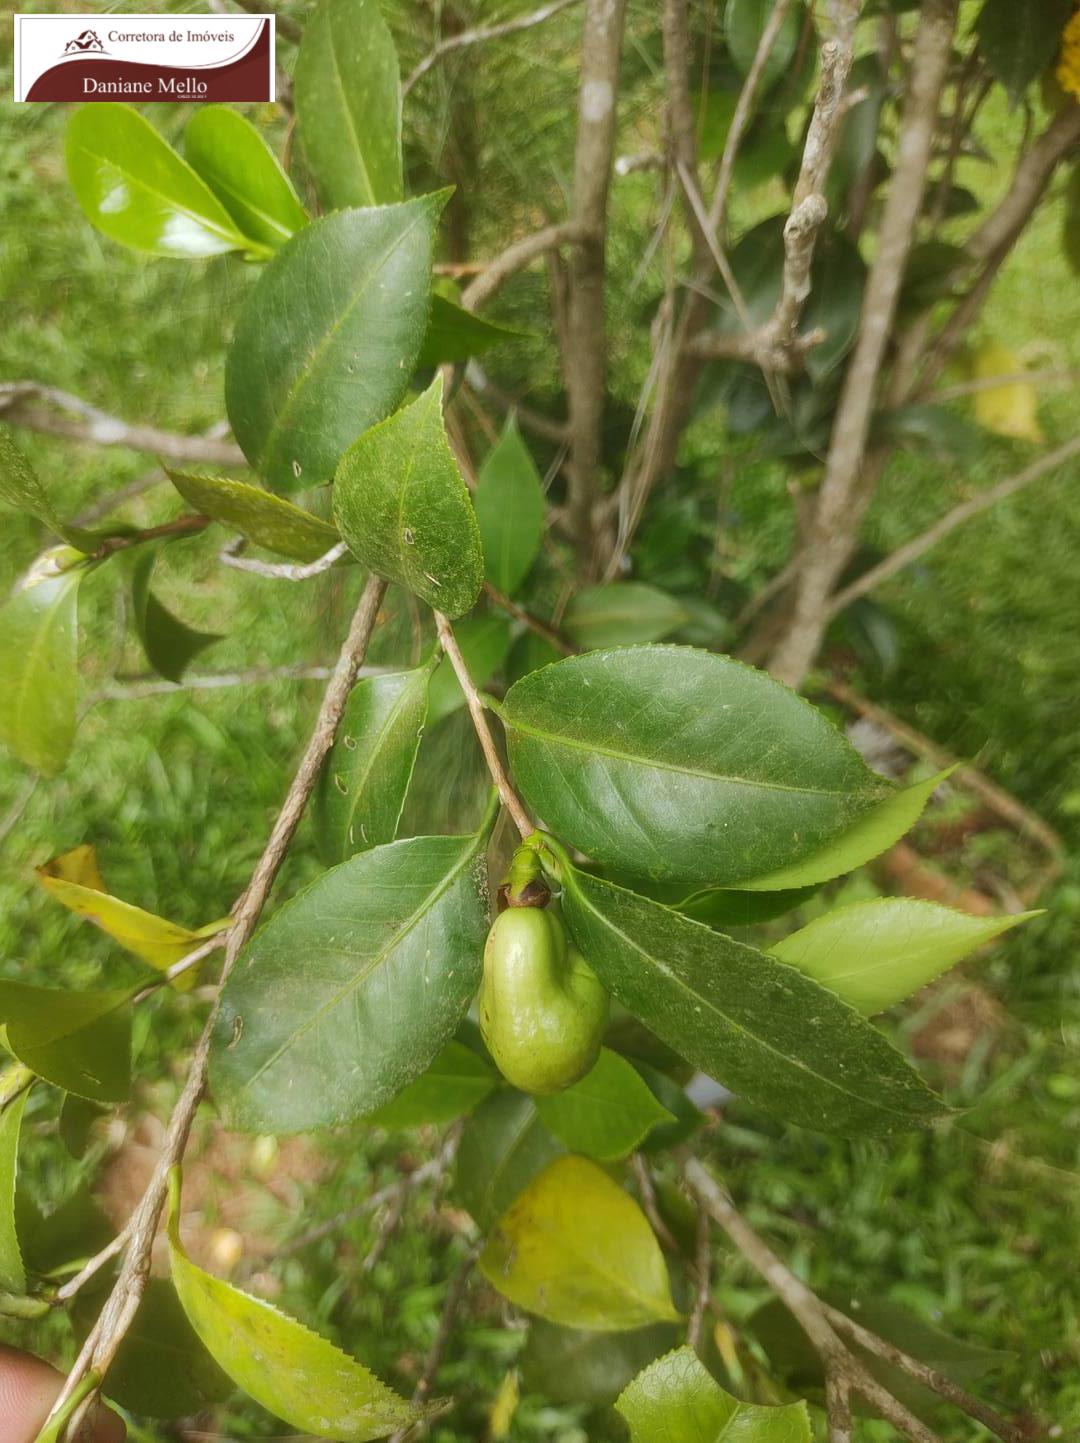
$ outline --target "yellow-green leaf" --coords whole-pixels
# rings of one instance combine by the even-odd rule
[[[228,925],[229,918],[220,919],[200,929],[192,930],[170,922],[107,893],[99,871],[93,846],[83,845],[48,862],[36,869],[37,880],[44,889],[65,907],[97,925],[123,947],[157,970],[164,971],[190,953],[199,943]],[[192,967],[178,976],[173,984],[179,991],[193,987],[199,968]]]
[[[1045,437],[1038,419],[1038,401],[1036,387],[1028,381],[1013,381],[1006,384],[975,392],[973,397],[974,415],[979,424],[996,434],[1037,443],[1044,441]],[[974,379],[981,380],[1018,375],[1024,368],[1018,357],[1007,346],[991,341],[980,347],[974,356]]]
[[[607,1048],[602,1048],[596,1063],[587,1075],[574,1085],[557,1093],[535,1099],[538,1112],[546,1127],[570,1149],[602,1161],[624,1158],[638,1146],[655,1125],[675,1121],[671,1112],[661,1104],[629,1061]]]
[[[131,990],[116,989],[108,991],[76,992],[2,980],[0,984],[0,1017],[9,1051],[23,1064],[43,1079],[89,1100],[110,1103],[125,1099],[130,1088]]]
[[[26,1277],[15,1222],[15,1197],[18,1145],[23,1111],[29,1092],[28,1088],[6,1105],[0,1115],[0,1291],[21,1295],[25,1291]]]
[[[565,1326],[604,1331],[627,1331],[651,1322],[676,1319],[666,1266],[656,1239],[639,1207],[598,1165],[584,1158],[571,1155],[554,1160],[529,1184],[497,1224],[478,1263],[485,1277],[498,1291],[525,1310]]]
[[[631,1443],[721,1443],[721,1439],[739,1443],[811,1443],[812,1435],[806,1403],[800,1402],[774,1407],[741,1402],[719,1386],[689,1347],[683,1347],[653,1362],[638,1375],[621,1394],[615,1406],[630,1428]]]
[[[339,1443],[366,1443],[413,1423],[424,1412],[390,1389],[365,1367],[319,1335],[267,1303],[202,1270],[188,1259],[179,1236],[180,1181],[178,1168],[171,1173],[168,1231],[173,1283],[191,1325],[211,1355],[239,1387],[259,1404],[294,1428]]]
[[[770,948],[771,955],[799,969],[867,1015],[884,1011],[950,968],[975,949],[1038,913],[1031,913],[981,918],[930,902],[908,898],[881,898],[834,909]]]
[[[290,502],[261,487],[227,477],[180,472],[166,468],[167,474],[179,493],[194,509],[235,530],[254,544],[298,562],[309,563],[324,555],[341,539],[333,526]]]

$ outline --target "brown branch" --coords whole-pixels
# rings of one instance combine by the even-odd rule
[[[1050,368],[1042,370],[1022,370],[1014,373],[979,377],[938,389],[927,397],[933,404],[941,404],[1007,386],[1026,384],[1034,386],[1051,383],[1071,384],[1080,381],[1080,368]]]
[[[434,615],[440,643],[449,660],[464,694],[469,713],[491,777],[503,804],[515,823],[522,838],[530,836],[536,828],[512,786],[495,743],[478,690],[471,677],[449,621],[443,614],[436,611]]]
[[[182,1093],[170,1119],[154,1173],[130,1220],[130,1240],[115,1284],[49,1415],[55,1418],[75,1394],[89,1372],[105,1375],[135,1316],[149,1275],[150,1257],[166,1195],[168,1172],[181,1161],[206,1083],[212,1034],[220,1006],[221,987],[253,932],[335,736],[357,670],[363,660],[385,594],[386,582],[371,576],[365,586],[323,700],[308,745],[250,881],[235,908],[228,934],[218,994],[197,1044]],[[77,1437],[78,1421],[73,1421],[68,1434]]]
[[[517,397],[508,393],[490,379],[474,357],[467,362],[465,370],[465,382],[477,395],[490,401],[505,414],[514,412],[521,428],[564,448],[568,444],[569,430],[566,422],[556,420],[528,406]]]
[[[581,71],[571,220],[581,229],[582,238],[571,259],[566,323],[567,339],[563,362],[569,413],[569,438],[567,520],[582,565],[591,572],[593,565],[595,506],[600,494],[603,420],[606,381],[605,264],[608,195],[616,127],[616,103],[626,5],[626,0],[586,0],[581,56]]]
[[[792,624],[771,659],[770,670],[780,679],[798,687],[817,654],[827,623],[827,598],[853,552],[860,522],[871,493],[863,475],[871,417],[908,257],[921,208],[937,121],[939,99],[950,61],[958,0],[926,0],[920,11],[906,101],[900,127],[900,147],[866,285],[856,346],[846,372],[808,546],[799,571]]]
[[[557,629],[533,615],[511,598],[502,593],[489,582],[484,582],[484,592],[494,604],[509,615],[522,622],[529,630],[566,656],[576,654],[578,649]]]
[[[830,1417],[842,1426],[846,1413],[837,1393],[858,1394],[913,1443],[941,1443],[937,1435],[892,1395],[870,1372],[839,1335],[842,1330],[851,1338],[857,1328],[859,1345],[888,1360],[993,1431],[1005,1443],[1023,1443],[1020,1430],[950,1380],[828,1307],[796,1276],[738,1212],[730,1198],[698,1160],[682,1156],[683,1177],[692,1194],[726,1233],[798,1322],[821,1358],[827,1380],[832,1379]],[[843,1430],[832,1437],[831,1443],[843,1443]]]
[[[829,1367],[826,1372],[825,1386],[827,1423],[829,1443],[851,1443],[852,1435],[852,1416],[850,1400],[850,1384],[841,1371],[833,1367]]]
[[[549,226],[513,242],[497,257],[484,265],[480,272],[462,292],[461,303],[466,310],[476,311],[488,301],[505,282],[537,258],[564,245],[579,244],[585,239],[585,230],[580,224],[571,221]]]
[[[711,1246],[709,1213],[700,1204],[697,1211],[694,1271],[696,1275],[694,1300],[688,1320],[686,1339],[688,1346],[697,1351],[700,1346],[704,1317],[709,1304],[711,1288]]]
[[[116,553],[146,543],[201,533],[211,524],[212,518],[206,515],[186,514],[166,523],[128,534],[121,534],[105,537],[94,551],[88,554],[90,560],[103,560]]]
[[[235,467],[247,465],[243,453],[234,443],[209,437],[183,436],[142,425],[127,423],[68,393],[43,384],[23,382],[0,382],[0,413],[9,423],[33,430],[95,445],[118,446],[151,453],[172,460]],[[34,404],[35,400],[45,402],[44,406]]]
[[[833,594],[827,605],[826,617],[831,618],[914,562],[961,525],[1020,491],[1080,452],[1080,435],[1039,458],[1015,475],[984,490],[954,507],[924,532],[902,545],[843,589]]]
[[[562,11],[580,2],[580,0],[551,0],[551,2],[530,13],[490,26],[465,30],[442,38],[414,68],[402,84],[402,97],[406,97],[421,78],[425,75],[446,55],[462,48],[482,43],[537,26]]]

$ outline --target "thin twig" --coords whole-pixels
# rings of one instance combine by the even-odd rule
[[[699,1206],[697,1213],[694,1269],[696,1276],[695,1295],[687,1326],[686,1339],[688,1346],[697,1351],[700,1345],[704,1317],[709,1304],[711,1288],[711,1259],[710,1218],[704,1207]]]
[[[348,552],[348,546],[341,540],[321,556],[309,563],[271,563],[234,554],[227,549],[219,553],[219,560],[228,567],[269,578],[297,582],[311,579],[328,571]]]
[[[537,258],[564,245],[580,243],[584,235],[583,226],[572,221],[546,227],[509,245],[501,254],[485,265],[480,273],[462,292],[461,302],[464,309],[475,312],[488,301],[505,282]]]
[[[637,1185],[642,1208],[654,1232],[666,1250],[676,1255],[681,1254],[681,1248],[660,1212],[654,1183],[645,1160],[639,1152],[631,1156],[631,1165]]]
[[[442,613],[434,612],[439,640],[461,686],[477,737],[491,776],[504,806],[512,818],[522,838],[530,836],[536,828],[512,786],[495,743],[478,690],[471,677],[449,621]]]
[[[928,399],[934,404],[940,404],[1003,387],[1026,384],[1033,385],[1056,383],[1071,384],[1080,379],[1080,368],[1054,368],[1041,370],[1026,370],[1008,374],[984,376],[940,388],[929,395]]]
[[[196,515],[186,514],[166,523],[127,534],[121,534],[105,537],[89,556],[90,560],[103,560],[116,553],[142,544],[185,536],[199,534],[211,524],[212,518],[206,515]]]
[[[423,1405],[428,1400],[448,1345],[458,1313],[466,1297],[474,1268],[483,1246],[483,1239],[473,1243],[450,1283],[435,1338],[427,1356],[423,1370],[412,1395],[414,1405]],[[421,1437],[427,1429],[428,1420],[423,1418],[416,1423],[400,1429],[391,1436],[388,1443],[403,1443],[406,1438],[413,1439]]]
[[[108,1244],[86,1262],[81,1269],[59,1288],[53,1297],[52,1302],[58,1306],[65,1304],[79,1292],[83,1286],[99,1272],[101,1268],[122,1251],[129,1238],[132,1221],[130,1218]]]
[[[466,30],[442,38],[416,66],[402,84],[402,97],[406,97],[419,80],[426,74],[446,55],[461,48],[482,43],[531,28],[544,22],[556,14],[580,2],[580,0],[551,0],[548,4],[532,12],[494,25]]]
[[[240,448],[233,443],[208,437],[185,436],[138,424],[130,424],[105,412],[76,396],[53,387],[30,381],[0,382],[0,412],[9,423],[33,430],[103,446],[122,446],[179,461],[241,467],[247,463]]]
[[[520,621],[531,631],[565,656],[576,654],[577,648],[558,630],[529,612],[518,603],[497,589],[489,582],[484,583],[484,592],[494,604],[509,615]]]
[[[129,1242],[117,1281],[65,1382],[49,1416],[55,1418],[75,1394],[90,1371],[104,1376],[129,1328],[140,1303],[148,1277],[151,1253],[165,1197],[169,1170],[181,1160],[206,1083],[212,1034],[220,1006],[221,990],[237,958],[255,928],[335,736],[357,671],[363,660],[385,594],[386,582],[371,576],[365,586],[329,684],[326,689],[312,735],[249,884],[238,903],[228,935],[218,994],[197,1044],[181,1096],[171,1116],[155,1171],[131,1219]],[[69,1434],[77,1437],[79,1420],[75,1420]]]
[[[898,548],[847,586],[833,595],[828,604],[827,616],[831,618],[911,564],[956,529],[974,517],[1004,501],[1080,452],[1079,435],[1033,462],[1016,475],[982,491],[954,507],[924,532]]]

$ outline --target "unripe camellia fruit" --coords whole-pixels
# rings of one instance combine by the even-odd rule
[[[550,1094],[564,1090],[585,1075],[597,1060],[607,1020],[608,995],[593,971],[568,941],[561,921],[551,910],[528,907],[509,907],[493,923],[485,949],[483,979],[479,995],[480,1026],[484,1040],[502,1074],[511,1084],[531,1094]]]

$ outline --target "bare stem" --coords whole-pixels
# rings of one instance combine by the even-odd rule
[[[414,68],[402,85],[402,96],[406,97],[419,80],[431,70],[444,56],[462,48],[482,43],[534,27],[573,5],[578,4],[581,0],[552,0],[547,4],[530,13],[494,25],[469,29],[442,38]]]
[[[221,987],[196,1047],[181,1096],[171,1116],[155,1171],[129,1222],[130,1238],[117,1281],[65,1382],[49,1416],[55,1419],[73,1398],[90,1371],[104,1377],[131,1324],[140,1303],[149,1273],[151,1252],[167,1190],[168,1172],[181,1160],[206,1083],[212,1034],[220,1005]],[[361,665],[377,620],[387,583],[372,576],[365,586],[329,684],[326,689],[312,735],[252,877],[236,908],[227,939],[221,985],[226,981],[239,954],[253,932],[335,736],[357,669]],[[83,1404],[70,1432],[77,1435],[79,1418],[87,1414]]]
[[[512,818],[522,838],[530,836],[536,828],[512,786],[495,743],[478,690],[471,677],[449,621],[442,613],[434,612],[439,640],[461,686],[477,737],[493,782],[497,789],[502,803]]]
[[[342,541],[337,543],[321,556],[308,563],[273,563],[234,554],[227,550],[221,552],[219,558],[223,564],[234,569],[248,572],[272,579],[278,579],[296,582],[307,580],[323,574],[334,566],[348,551],[347,543]]]

